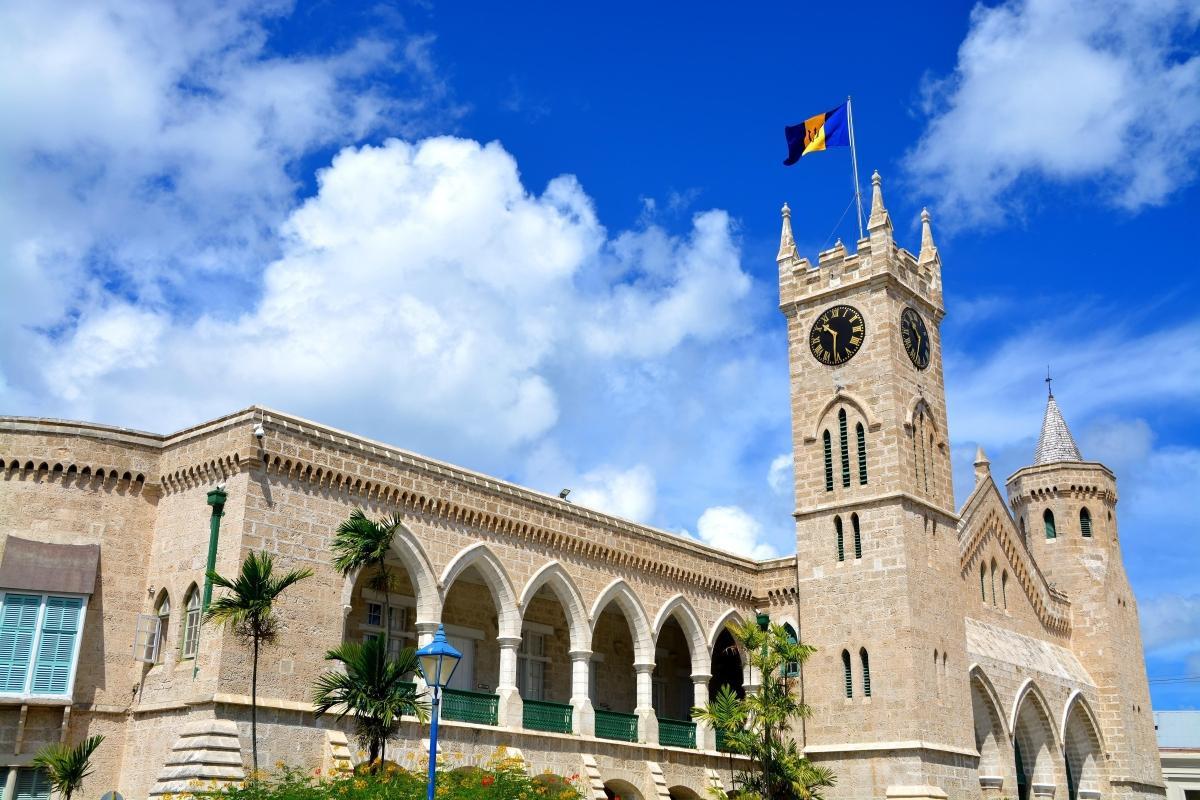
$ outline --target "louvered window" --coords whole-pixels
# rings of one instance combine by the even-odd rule
[[[987,597],[986,586],[986,565],[981,564],[980,578],[981,598],[986,604]]]
[[[856,426],[859,482],[862,485],[868,484],[867,460],[865,430],[863,424],[859,423]]]
[[[841,409],[838,414],[839,424],[840,455],[841,467],[842,484],[845,489],[851,485],[848,440],[847,417],[845,410]]]
[[[44,770],[29,768],[18,769],[15,791],[14,800],[50,800],[51,788],[48,776]]]
[[[84,607],[83,598],[8,593],[4,596],[0,614],[0,693],[21,695],[60,696],[68,695],[72,684]]]
[[[842,563],[845,559],[843,528],[842,521],[840,516],[834,516],[834,524],[836,536],[836,546],[837,560]]]
[[[1046,539],[1051,540],[1056,538],[1056,532],[1055,521],[1053,513],[1050,509],[1045,509],[1043,516]]]
[[[825,479],[825,487],[826,491],[833,491],[833,474],[832,451],[831,435],[829,430],[825,430],[823,434],[824,461]]]
[[[784,666],[784,675],[787,677],[795,677],[799,675],[799,661],[788,661]],[[785,623],[784,628],[790,644],[798,644],[798,638],[794,629],[789,623]]]
[[[853,698],[853,682],[851,662],[851,657],[847,649],[842,651],[842,660],[844,676],[844,692],[846,698]]]
[[[860,650],[860,657],[862,673],[863,687],[863,693],[865,697],[871,697],[871,683],[869,662],[869,658],[865,648]]]
[[[862,545],[860,527],[858,515],[854,513],[851,518],[855,559],[862,559]]]
[[[1092,522],[1090,513],[1086,507],[1080,510],[1080,528],[1083,537],[1092,537]]]

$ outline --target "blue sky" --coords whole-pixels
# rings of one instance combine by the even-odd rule
[[[1017,0],[920,14],[891,3],[858,13],[798,4],[741,8],[636,4],[587,7],[488,4],[190,3],[0,4],[0,276],[0,412],[90,419],[153,430],[173,430],[257,401],[553,492],[568,485],[577,501],[757,556],[791,551],[785,340],[774,281],[780,204],[790,203],[798,246],[810,257],[838,237],[854,240],[848,153],[829,151],[785,169],[782,128],[853,96],[862,179],[878,168],[899,240],[914,249],[920,208],[932,210],[946,287],[945,353],[958,498],[969,492],[973,449],[981,443],[1001,479],[1030,459],[1044,407],[1044,368],[1053,365],[1056,395],[1086,457],[1107,462],[1119,475],[1122,544],[1141,609],[1151,678],[1200,675],[1200,591],[1195,588],[1200,510],[1200,314],[1192,239],[1200,158],[1200,8],[1193,2]],[[1200,682],[1152,685],[1156,708],[1196,707]]]

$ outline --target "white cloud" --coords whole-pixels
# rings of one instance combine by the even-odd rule
[[[793,454],[789,452],[777,456],[771,461],[768,471],[767,478],[768,484],[775,494],[788,494],[792,487],[794,466]]]
[[[714,506],[706,509],[701,515],[697,523],[697,538],[706,544],[727,551],[757,559],[765,559],[777,556],[779,551],[763,541],[763,526],[756,519],[743,509],[737,506]]]
[[[1200,655],[1200,595],[1164,594],[1139,603],[1139,611],[1144,647],[1148,655],[1157,657],[1174,656]]]
[[[637,465],[624,471],[611,467],[598,468],[582,476],[582,486],[573,492],[571,499],[581,505],[635,521],[642,521],[649,518],[654,509],[656,485],[652,472],[644,465]]]
[[[1010,0],[997,6],[976,5],[952,75],[927,81],[923,113],[931,117],[924,134],[905,161],[912,178],[946,210],[940,218],[956,226],[1000,222],[1018,205],[1013,195],[1027,175],[1064,183],[1094,181],[1113,204],[1132,210],[1164,202],[1170,194],[1193,179],[1200,140],[1200,62],[1193,41],[1200,18],[1200,8],[1186,0],[1161,0],[1151,3],[1134,0]]]

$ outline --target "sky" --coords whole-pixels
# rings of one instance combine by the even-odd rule
[[[984,446],[999,480],[1031,460],[1045,402],[1045,371],[1086,459],[1106,462],[1119,476],[1121,545],[1139,603],[1155,708],[1200,707],[1200,681],[1160,682],[1200,674],[1200,424],[1200,309],[1192,238],[1200,203],[1200,2],[1037,0],[844,10],[833,4],[691,4],[685,13],[666,4],[160,2],[0,3],[0,413],[76,418],[167,433],[257,402],[553,493],[570,486],[573,501],[761,558],[793,551],[786,343],[775,278],[781,207],[787,201],[802,254],[856,238],[849,153],[835,149],[786,168],[783,128],[852,98],[862,180],[878,169],[899,243],[916,250],[920,209],[929,207],[943,263],[947,313],[942,331],[958,502],[971,490],[974,448]]]

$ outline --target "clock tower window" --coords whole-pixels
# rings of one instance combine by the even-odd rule
[[[829,492],[833,491],[833,479],[832,446],[830,430],[826,429],[823,434],[824,461],[825,475],[825,490]]]
[[[862,559],[862,545],[859,518],[856,512],[851,515],[851,522],[853,533],[853,541],[854,545],[855,559]]]
[[[844,562],[845,558],[843,526],[840,516],[834,516],[834,523],[836,538],[836,552],[838,562]]]
[[[862,423],[858,423],[856,427],[858,454],[858,463],[859,481],[860,485],[866,485],[868,481],[866,445],[865,429]]]
[[[847,417],[845,409],[840,409],[838,414],[839,426],[840,450],[842,486],[847,489],[851,484],[849,455],[848,438]]]
[[[1052,540],[1056,538],[1056,528],[1054,514],[1050,509],[1046,509],[1043,516],[1045,531],[1045,536],[1047,540]]]

